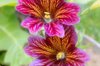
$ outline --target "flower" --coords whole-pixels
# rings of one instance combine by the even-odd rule
[[[29,39],[28,44],[29,45],[25,46],[25,51],[28,55],[32,57],[36,57],[36,60],[31,63],[30,66],[84,66],[85,64],[89,59],[86,53],[80,49],[75,46],[75,45],[77,41],[77,37],[73,26],[67,26],[65,30],[65,36],[62,38],[60,38],[56,36],[51,37],[47,35],[46,34],[46,38],[34,37],[31,36]]]
[[[29,30],[29,32],[33,34],[34,33],[40,31],[43,26],[44,26],[45,32],[50,36],[56,36],[63,37],[65,32],[64,33],[64,29],[62,25],[62,24],[69,25],[73,25],[79,22],[79,20],[78,13],[80,9],[78,5],[74,3],[70,3],[66,2],[63,0],[19,0],[19,4],[16,6],[16,10],[28,16],[25,20],[23,20],[21,25],[25,28]]]

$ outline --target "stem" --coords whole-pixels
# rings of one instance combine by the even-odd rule
[[[84,37],[84,39],[88,40],[90,43],[96,45],[99,49],[100,47],[100,43],[99,43],[95,40],[89,36],[87,35],[82,36]]]

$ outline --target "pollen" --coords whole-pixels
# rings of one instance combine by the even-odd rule
[[[47,19],[50,19],[51,17],[49,12],[44,12],[45,15],[43,16]]]
[[[56,56],[57,61],[58,60],[61,60],[65,58],[65,53],[63,52],[59,52]]]

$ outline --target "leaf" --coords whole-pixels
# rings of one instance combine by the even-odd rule
[[[92,4],[91,9],[93,9],[100,8],[100,0],[97,0]]]
[[[86,13],[82,15],[81,15],[80,19],[81,17],[81,22],[78,24],[76,26],[79,31],[85,30],[85,34],[92,37],[94,39],[98,42],[100,42],[100,9],[98,8],[99,9],[91,10],[90,10]]]
[[[4,58],[6,51],[0,51],[0,64],[3,63]]]
[[[14,7],[5,6],[5,7],[0,8],[0,50],[7,50],[6,56],[5,57],[5,61],[4,59],[5,63],[10,63],[10,66],[20,66],[24,64],[27,64],[33,60],[25,54],[23,50],[23,48],[25,44],[27,41],[28,34],[21,29],[20,24],[17,19],[16,16]]]
[[[28,57],[24,52],[24,51],[20,49],[19,47],[14,47],[14,45],[10,47],[10,49],[8,50],[7,54],[6,53],[5,62],[10,62],[11,63],[10,66],[24,66],[24,65],[28,65],[30,62],[32,62],[32,59]],[[13,48],[15,48],[14,50]],[[12,49],[13,49],[13,50]],[[10,60],[9,60],[10,59]]]
[[[2,7],[6,5],[8,5],[12,6],[16,4],[17,2],[17,0],[0,0],[0,7]]]

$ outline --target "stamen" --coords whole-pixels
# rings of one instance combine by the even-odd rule
[[[50,19],[51,17],[49,12],[44,12],[45,16],[43,16],[47,19]]]
[[[56,56],[57,61],[58,60],[61,60],[65,58],[65,53],[63,52],[59,52]]]
[[[45,16],[44,14],[44,19],[46,23],[48,23],[52,21],[51,16],[49,12],[44,12]]]

